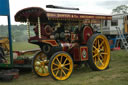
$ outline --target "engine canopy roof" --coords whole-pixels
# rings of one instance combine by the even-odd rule
[[[65,10],[61,11],[52,11],[44,10],[43,8],[37,7],[28,7],[30,8],[25,8],[17,12],[15,16],[15,21],[20,22],[26,22],[26,21],[28,18],[30,22],[37,22],[37,17],[40,17],[40,21],[43,22],[50,20],[66,20],[75,21],[73,20],[78,21],[87,19],[91,19],[106,20],[111,20],[112,18],[112,16],[110,15],[105,15],[89,14],[81,13],[77,11],[73,11],[67,12]]]

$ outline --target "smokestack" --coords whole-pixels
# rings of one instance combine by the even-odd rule
[[[79,10],[79,8],[75,8],[65,7],[52,5],[46,5],[46,8],[50,8],[61,9],[74,10]]]

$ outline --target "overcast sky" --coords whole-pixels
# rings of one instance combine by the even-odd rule
[[[45,8],[45,6],[49,4],[61,6],[70,7],[76,7],[80,9],[80,11],[83,11],[88,13],[92,13],[96,14],[96,13],[100,14],[98,13],[105,14],[111,14],[113,8],[117,7],[118,6],[123,4],[128,5],[128,0],[10,0],[10,4],[11,18],[11,23],[13,24],[17,24],[14,20],[14,16],[18,10],[22,9],[27,7],[36,6],[40,7]],[[1,24],[1,20],[0,18],[0,22]]]

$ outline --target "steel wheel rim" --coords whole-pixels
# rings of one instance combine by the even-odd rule
[[[44,53],[41,52],[41,53],[37,55],[34,61],[34,68],[36,73],[40,76],[48,76],[49,75],[48,68],[48,64],[49,60],[48,62],[47,57]]]
[[[106,68],[107,68],[108,64],[109,66],[110,56],[110,49],[109,44],[107,40],[104,36],[100,35],[96,37],[93,43],[93,48],[92,49],[93,55],[93,59],[94,63],[98,69],[103,70]]]
[[[54,77],[58,80],[64,80],[68,78],[71,74],[73,69],[73,64],[72,60],[70,56],[64,53],[63,53],[56,55],[53,60],[52,63],[51,67],[51,71]]]

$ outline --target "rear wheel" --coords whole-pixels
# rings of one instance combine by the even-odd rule
[[[68,53],[61,51],[56,53],[51,57],[49,64],[49,72],[52,77],[57,80],[65,80],[70,77],[71,74],[73,70],[73,61],[71,57]]]
[[[41,77],[46,76],[50,75],[49,74],[48,69],[48,62],[50,61],[47,60],[47,56],[42,52],[41,51],[37,53],[34,57],[32,62],[33,66],[33,71],[36,75]]]
[[[88,49],[89,60],[88,61],[89,65],[93,70],[97,70],[100,71],[104,70],[109,66],[110,58],[110,48],[107,38],[103,35],[99,34],[95,34],[91,36],[87,43]]]

